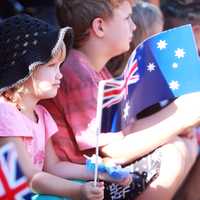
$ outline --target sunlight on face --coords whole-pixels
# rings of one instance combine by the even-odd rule
[[[38,89],[36,90],[43,91],[48,91],[52,89],[52,86],[50,82],[46,81],[41,81],[38,85]]]
[[[59,50],[48,63],[39,66],[32,77],[32,80],[35,94],[42,99],[47,98],[51,98],[55,96],[60,85],[60,79],[62,78],[62,74],[60,72],[60,64],[64,61],[66,53],[64,44],[62,48],[62,49]]]

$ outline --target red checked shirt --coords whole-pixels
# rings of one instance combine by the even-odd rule
[[[56,121],[58,126],[59,130],[53,137],[53,143],[55,148],[58,155],[61,160],[69,160],[76,163],[84,163],[85,159],[83,156],[84,153],[89,154],[94,153],[94,148],[96,144],[96,138],[95,123],[97,100],[98,81],[111,78],[111,75],[105,67],[101,72],[94,71],[91,66],[85,55],[79,51],[75,50],[71,50],[69,55],[67,59],[61,68],[61,70],[63,77],[60,88],[56,97],[52,100],[41,102],[48,110]],[[115,133],[108,133],[104,134],[102,133],[100,138],[99,145],[100,146],[108,144],[116,138],[122,137]]]

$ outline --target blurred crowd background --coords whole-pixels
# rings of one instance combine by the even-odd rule
[[[55,0],[2,0],[0,2],[0,21],[3,19],[8,17],[14,15],[21,13],[26,13],[32,16],[37,17],[57,26],[57,23],[55,13]],[[186,19],[187,19],[187,21],[189,16],[189,21],[190,23],[193,17],[199,16],[198,21],[200,21],[200,0],[142,0],[144,1],[152,3],[160,7],[164,15],[165,23],[170,24],[166,20],[171,17],[176,18]],[[170,26],[168,26],[164,28],[170,28]]]
[[[49,23],[57,25],[56,24],[55,13],[54,4],[54,0],[39,0],[41,1],[35,0],[1,0],[0,3],[0,20],[1,20],[10,16],[22,13],[26,13],[31,15],[42,19],[49,22]]]

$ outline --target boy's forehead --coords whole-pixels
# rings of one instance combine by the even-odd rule
[[[121,12],[124,14],[129,15],[132,13],[132,5],[128,2],[130,1],[126,1],[126,0],[122,2],[121,3],[118,7],[114,8],[114,11],[122,13]]]

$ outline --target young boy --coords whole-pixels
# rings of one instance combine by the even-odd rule
[[[48,109],[54,117],[60,129],[53,139],[54,145],[58,155],[63,160],[68,160],[78,163],[84,163],[85,161],[83,154],[91,155],[94,151],[96,140],[95,124],[97,97],[98,82],[103,79],[107,79],[111,77],[105,66],[109,59],[128,50],[135,26],[131,19],[132,6],[131,1],[125,0],[101,0],[97,1],[91,0],[61,0],[57,2],[57,14],[60,25],[64,26],[68,25],[73,27],[75,36],[74,41],[74,49],[70,51],[68,59],[64,63],[61,69],[63,76],[62,82],[57,97],[54,99],[43,103]],[[139,198],[144,199],[170,199],[178,188],[184,179],[193,164],[197,154],[196,140],[187,128],[192,126],[199,121],[200,108],[197,107],[199,99],[199,94],[191,94],[180,98],[163,110],[147,118],[135,122],[128,133],[126,132],[100,134],[100,139],[99,144],[102,156],[109,157],[122,164],[130,163],[140,158],[139,161],[133,164],[133,168],[134,174],[132,188],[132,196],[127,196],[121,193],[114,193],[105,199],[132,199],[142,192]],[[192,109],[185,106],[190,102],[198,108]],[[185,137],[177,137],[181,132]],[[135,166],[139,167],[139,171],[135,171]],[[159,150],[153,151],[156,149],[163,145]],[[109,187],[111,193],[113,187]],[[147,156],[141,159],[143,155]],[[148,183],[150,186],[146,189]]]

